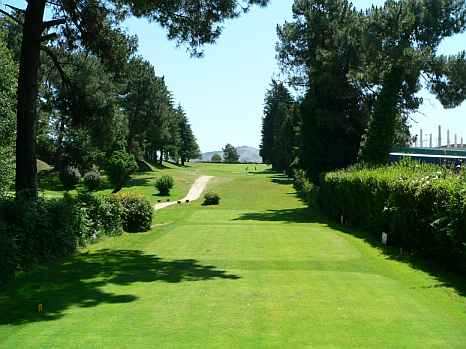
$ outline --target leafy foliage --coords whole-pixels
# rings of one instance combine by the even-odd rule
[[[207,192],[204,196],[204,200],[203,205],[207,206],[212,205],[218,205],[220,202],[220,195],[214,192]]]
[[[156,180],[155,185],[159,192],[161,196],[167,196],[170,194],[170,190],[173,188],[174,184],[174,179],[170,176],[164,175]]]
[[[288,170],[295,161],[297,156],[297,150],[299,143],[300,115],[294,100],[287,88],[283,83],[272,80],[271,88],[266,92],[262,132],[262,139],[260,153],[264,163],[270,163],[275,170]]]
[[[221,155],[217,154],[215,154],[212,156],[210,161],[214,163],[218,163],[222,162],[222,158]]]
[[[319,193],[319,202],[324,211],[332,217],[339,220],[342,215],[346,224],[367,228],[377,234],[384,232],[388,233],[390,244],[420,253],[439,260],[446,264],[466,270],[466,238],[464,231],[466,208],[466,189],[463,175],[459,176],[447,169],[432,165],[421,164],[414,162],[403,162],[396,165],[374,168],[357,167],[327,174]]]
[[[4,195],[11,185],[14,177],[14,150],[15,120],[14,114],[16,97],[16,88],[17,68],[10,53],[5,44],[2,31],[0,29],[0,196]]]
[[[113,187],[113,193],[120,191],[125,183],[129,180],[130,176],[138,169],[137,164],[133,155],[128,153],[124,151],[114,151],[106,163],[105,171],[109,180]]]
[[[84,184],[88,190],[92,191],[96,190],[100,187],[101,183],[101,176],[99,172],[97,171],[90,171],[85,174],[83,180]]]
[[[122,193],[117,195],[118,200],[120,200],[123,208],[122,217],[123,229],[128,232],[134,233],[135,232],[142,232],[150,230],[152,222],[153,209],[150,203],[147,199],[140,195],[129,193]]]
[[[345,167],[359,161],[375,164],[384,164],[388,159],[388,154],[394,145],[406,145],[410,139],[408,123],[409,115],[417,110],[422,101],[416,94],[421,88],[421,76],[429,82],[429,86],[446,108],[458,105],[466,96],[464,92],[466,59],[464,53],[449,57],[436,56],[438,46],[443,39],[465,29],[466,8],[463,1],[447,0],[435,2],[402,0],[385,2],[383,6],[373,6],[365,11],[357,11],[349,0],[295,0],[293,8],[293,20],[278,27],[277,57],[292,86],[304,94],[300,106],[302,119],[300,153],[300,163],[314,182],[318,182],[321,173]]]
[[[0,283],[14,276],[14,270],[27,270],[36,264],[50,261],[70,254],[76,250],[77,246],[83,243],[89,235],[89,220],[84,211],[69,198],[60,200],[45,200],[41,199],[37,201],[7,200],[0,202],[0,239],[6,243],[1,249],[9,249],[1,258],[2,265],[0,269]]]
[[[279,43],[277,45],[278,59],[284,71],[288,73],[291,84],[297,88],[305,88],[305,94],[300,106],[302,119],[300,153],[299,151],[300,164],[316,183],[321,172],[343,167],[356,162],[361,139],[367,120],[361,91],[347,79],[353,65],[358,63],[360,27],[360,15],[347,0],[307,0],[305,1],[296,1],[293,7],[294,21],[286,23],[278,28]]]
[[[70,190],[75,188],[76,185],[78,185],[81,179],[81,175],[78,169],[77,169],[73,167],[69,166],[60,171],[59,176],[61,182],[66,190]]]
[[[227,144],[223,149],[223,158],[225,163],[238,163],[239,161],[239,155],[236,149],[233,145],[229,144]]]

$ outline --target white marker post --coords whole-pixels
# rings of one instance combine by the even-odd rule
[[[384,232],[382,232],[382,243],[385,247],[387,245],[388,239],[388,234]]]

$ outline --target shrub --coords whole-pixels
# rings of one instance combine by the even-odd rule
[[[1,242],[0,253],[0,280],[6,281],[11,278],[16,270],[27,270],[36,264],[50,261],[73,253],[79,245],[85,241],[85,237],[89,235],[89,220],[84,210],[77,206],[70,196],[60,200],[48,200],[40,199],[36,201],[26,201],[10,199],[3,200],[0,204],[0,238]]]
[[[145,198],[143,196],[129,193],[125,193],[117,195],[117,197],[121,202],[123,207],[122,218],[123,227],[125,231],[130,232],[141,232],[150,230],[151,226],[153,213],[153,209],[149,201]]]
[[[163,176],[156,180],[155,186],[158,190],[160,194],[160,195],[167,196],[169,195],[170,191],[173,187],[174,185],[174,181],[172,177],[170,176]]]
[[[121,190],[123,186],[128,180],[133,173],[138,169],[137,164],[135,159],[133,155],[128,153],[124,151],[115,151],[108,160],[105,167],[105,170],[109,180],[113,187],[113,194]]]
[[[210,161],[216,163],[220,163],[222,162],[222,158],[221,155],[217,154],[215,154],[212,156]]]
[[[299,197],[305,202],[309,205],[312,206],[316,205],[317,201],[317,197],[319,189],[319,187],[312,183],[307,177],[305,171],[299,169],[294,171],[293,176],[294,176],[293,185],[296,190]]]
[[[79,184],[81,177],[80,173],[78,169],[70,166],[66,166],[62,171],[60,171],[59,177],[61,182],[66,190],[71,190],[75,188],[77,184]]]
[[[466,220],[466,186],[463,179],[452,172],[438,166],[407,162],[394,165],[371,169],[355,168],[329,173],[325,177],[319,195],[319,204],[328,215],[338,219],[343,216],[345,223],[369,229],[379,235],[383,232],[388,233],[389,243],[433,258],[466,271],[466,236],[465,232]]]
[[[220,201],[220,197],[217,193],[211,192],[209,192],[204,195],[204,200],[203,205],[218,205]]]
[[[123,208],[121,201],[115,196],[111,195],[100,197],[85,192],[83,193],[79,193],[78,197],[79,205],[86,210],[87,215],[91,218],[91,222],[90,222],[92,234],[87,238],[94,239],[103,235],[109,235],[111,236],[121,234],[123,230],[122,220]]]
[[[88,190],[92,191],[96,190],[100,187],[101,181],[101,175],[96,171],[90,171],[85,174],[83,179],[84,183],[84,184]]]

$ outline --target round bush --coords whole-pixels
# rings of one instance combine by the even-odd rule
[[[66,190],[69,190],[74,189],[77,184],[79,184],[81,177],[79,170],[73,167],[69,166],[68,166],[60,172],[59,177],[61,182]]]
[[[207,192],[204,197],[204,201],[203,205],[218,205],[220,201],[220,197],[217,193],[211,192]]]
[[[149,201],[145,198],[143,196],[129,193],[125,193],[117,196],[120,200],[122,204],[123,208],[122,217],[123,229],[128,232],[141,232],[150,230],[152,221],[153,209]]]
[[[159,191],[160,195],[167,196],[169,195],[170,191],[173,187],[174,185],[174,181],[172,177],[170,176],[162,176],[156,181],[155,186]]]
[[[96,171],[90,171],[85,174],[83,179],[84,183],[88,190],[92,191],[96,190],[100,187],[101,181],[101,175]]]
[[[105,169],[107,175],[109,180],[113,187],[113,194],[121,190],[123,186],[130,177],[132,173],[136,171],[138,167],[135,159],[133,155],[128,153],[124,151],[115,151],[112,155],[108,160]]]

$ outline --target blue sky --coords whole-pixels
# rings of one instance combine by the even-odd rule
[[[209,151],[219,149],[227,142],[237,145],[247,145],[259,147],[261,122],[264,95],[272,77],[278,74],[279,70],[275,59],[276,25],[291,19],[292,0],[272,0],[271,5],[265,9],[255,8],[243,17],[226,23],[223,34],[216,44],[205,48],[205,57],[200,59],[190,58],[183,47],[177,48],[175,43],[167,41],[163,30],[156,25],[135,18],[127,22],[128,31],[139,35],[140,53],[153,64],[160,75],[164,75],[169,87],[174,93],[176,100],[180,102],[187,111],[202,151]],[[444,130],[450,128],[452,142],[454,133],[464,136],[466,142],[466,102],[456,109],[446,110],[427,91],[423,91],[424,104],[411,122],[413,134],[418,134],[421,127],[425,134],[437,133],[437,125],[442,124]],[[455,53],[466,48],[466,34],[445,40],[438,52],[446,54]],[[359,8],[366,8],[372,4],[381,5],[384,1],[357,0],[356,3]],[[423,138],[428,141],[428,135]]]
[[[243,17],[225,23],[223,34],[215,45],[205,46],[205,57],[200,59],[191,58],[184,47],[177,48],[175,43],[167,40],[164,30],[156,24],[139,19],[128,20],[125,24],[129,32],[139,35],[139,52],[155,66],[157,73],[164,76],[169,88],[173,91],[176,101],[182,104],[190,119],[201,148],[203,152],[219,149],[226,144],[258,146],[260,142],[260,132],[264,94],[273,76],[277,76],[279,70],[275,59],[276,25],[291,19],[292,0],[271,0],[271,4],[266,8],[255,8]],[[435,133],[439,124],[451,130],[452,140],[454,132],[466,138],[466,102],[456,109],[444,110],[434,97],[423,91],[421,95],[425,98],[424,104],[411,122],[413,135],[419,133],[419,129],[423,128],[424,134]],[[446,40],[441,46],[439,52],[445,54],[455,53],[466,48],[466,33]],[[371,4],[382,5],[384,0],[355,0],[357,8],[368,8]],[[23,0],[11,1],[21,5]],[[10,1],[0,0],[0,3],[11,3]]]

